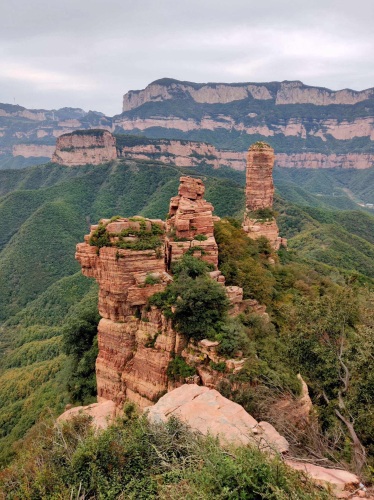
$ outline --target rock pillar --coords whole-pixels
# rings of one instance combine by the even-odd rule
[[[272,175],[275,157],[273,149],[267,144],[263,142],[257,142],[249,148],[247,159],[246,174],[246,208],[244,217],[243,228],[251,238],[256,239],[260,237],[266,237],[274,249],[278,250],[281,244],[286,242],[279,237],[278,227],[274,217],[273,206],[274,187]]]

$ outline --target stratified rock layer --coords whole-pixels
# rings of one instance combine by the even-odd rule
[[[110,132],[103,130],[89,130],[87,131],[76,131],[72,133],[61,135],[57,140],[55,153],[53,154],[52,161],[67,166],[75,166],[87,164],[97,165],[117,159],[116,140]]]
[[[218,247],[215,240],[214,235],[213,206],[203,198],[205,190],[204,184],[201,180],[190,177],[181,177],[178,196],[171,198],[167,223],[168,236],[167,241],[167,266],[169,270],[172,262],[182,257],[186,252],[190,253],[204,261],[213,264],[217,269],[218,261]]]
[[[247,211],[255,211],[259,209],[272,208],[273,204],[274,188],[272,175],[275,157],[273,148],[264,143],[260,142],[252,145],[248,151],[246,173],[246,207]]]
[[[155,307],[147,307],[148,298],[155,293],[162,290],[172,278],[169,273],[172,262],[179,259],[187,252],[213,265],[215,270],[211,272],[211,278],[224,285],[224,276],[217,270],[218,249],[213,233],[213,206],[203,199],[205,189],[201,180],[188,177],[181,177],[178,195],[171,200],[169,217],[167,222],[136,217],[130,219],[122,218],[112,220],[102,219],[98,225],[92,226],[90,234],[85,237],[85,242],[77,245],[76,258],[81,264],[83,274],[96,279],[99,285],[99,311],[102,318],[98,327],[98,343],[99,351],[96,366],[98,401],[113,400],[119,406],[125,399],[133,401],[141,407],[154,403],[163,394],[174,387],[167,377],[167,368],[175,354],[180,355],[187,345],[187,340],[173,329],[170,321]],[[228,290],[228,296],[233,305],[233,311],[240,311],[239,303],[242,298],[242,289]],[[138,250],[145,245],[144,236],[148,234],[153,238],[158,238],[158,244],[153,248]],[[208,367],[204,376],[213,384],[216,378],[212,369]],[[202,356],[208,365],[211,358]],[[212,358],[221,361],[213,352]]]
[[[243,228],[252,239],[257,239],[260,237],[266,237],[269,241],[274,249],[278,250],[282,242],[282,238],[279,238],[279,232],[277,224],[272,214],[274,191],[274,187],[272,174],[273,170],[275,156],[274,151],[267,143],[259,142],[254,144],[249,148],[247,160],[246,175],[246,208],[243,225]]]

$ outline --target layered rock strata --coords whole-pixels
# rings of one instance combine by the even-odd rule
[[[172,262],[179,259],[187,252],[211,264],[217,269],[218,261],[218,247],[215,240],[214,235],[213,206],[203,198],[205,190],[205,187],[201,180],[190,177],[181,177],[178,193],[176,197],[171,198],[167,223],[167,241],[166,256],[167,268],[170,269]]]
[[[95,129],[87,131],[77,131],[62,135],[57,139],[56,148],[52,158],[53,162],[68,166],[77,166],[87,164],[97,165],[117,159],[116,141],[113,135],[108,131]]]
[[[245,99],[264,100],[275,100],[276,105],[299,104],[312,104],[320,106],[337,105],[353,105],[366,100],[374,98],[374,88],[361,91],[356,91],[348,89],[333,91],[325,88],[308,86],[299,81],[287,81],[274,83],[270,85],[266,83],[212,83],[204,84],[185,82],[167,78],[150,83],[144,90],[130,91],[123,96],[123,112],[135,109],[149,102],[157,102],[188,97],[197,103],[214,104],[218,103],[223,104]]]
[[[246,207],[243,224],[243,228],[251,239],[257,239],[260,237],[266,237],[269,241],[274,249],[278,250],[281,244],[286,244],[279,236],[279,232],[277,224],[273,214],[273,205],[274,187],[272,174],[275,156],[274,151],[268,144],[261,142],[257,142],[249,148],[247,159],[246,176]]]
[[[213,233],[213,206],[203,198],[205,188],[201,180],[188,177],[181,177],[178,196],[172,198],[167,222],[136,217],[130,219],[120,218],[114,220],[102,219],[98,225],[92,226],[90,234],[85,237],[85,242],[77,245],[76,259],[80,262],[83,274],[96,279],[99,285],[99,311],[102,318],[98,327],[99,354],[96,363],[98,401],[112,400],[119,406],[126,399],[135,402],[141,407],[151,404],[175,385],[167,377],[167,366],[175,355],[181,355],[187,343],[185,338],[173,330],[171,323],[157,307],[147,307],[148,298],[156,292],[163,290],[172,278],[170,274],[171,264],[187,252],[213,265],[215,270],[210,273],[211,278],[224,285],[225,280],[218,268],[218,249]],[[213,351],[202,357],[207,367],[198,372],[197,381],[209,381],[213,385],[219,378],[209,366],[210,360],[225,361]],[[232,313],[239,312],[243,291],[237,287],[228,287],[228,296],[232,303]],[[193,348],[203,351],[205,346],[200,343]]]

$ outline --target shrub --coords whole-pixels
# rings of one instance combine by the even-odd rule
[[[255,219],[261,221],[267,221],[273,219],[276,215],[275,211],[268,207],[269,208],[261,208],[254,211],[249,212],[248,215],[251,219]]]
[[[152,273],[148,273],[145,279],[145,282],[143,282],[147,285],[153,285],[158,284],[162,281],[158,277],[153,275]]]
[[[196,278],[197,277],[205,274],[209,271],[213,270],[214,266],[192,256],[193,255],[185,254],[182,258],[176,261],[172,265],[172,271],[175,276],[178,276],[182,274],[186,275],[192,278]]]
[[[185,360],[181,356],[177,356],[171,360],[168,366],[167,374],[170,379],[175,381],[189,377],[195,374],[196,372],[195,368],[187,364]]]
[[[215,362],[211,361],[210,363],[210,367],[214,370],[221,372],[225,372],[226,370],[226,364],[224,361],[220,362]]]
[[[184,334],[189,338],[200,340],[204,338],[214,338],[220,325],[225,319],[229,303],[224,288],[219,284],[207,276],[198,276],[195,280],[185,275],[181,275],[180,279],[177,279],[166,288],[164,292],[157,293],[149,299],[151,305],[155,305],[161,308],[167,316],[172,318],[173,326],[179,331]]]
[[[202,234],[198,234],[194,236],[194,239],[200,241],[205,241],[209,238],[206,235]]]
[[[13,465],[0,473],[0,488],[9,500],[20,498],[27,500],[39,498],[121,498],[161,500],[182,498],[191,499],[198,498],[205,499],[218,498],[255,500],[259,499],[276,500],[295,498],[302,500],[323,500],[329,498],[328,493],[311,483],[305,476],[290,469],[277,457],[270,457],[251,447],[238,447],[221,448],[217,439],[210,436],[205,437],[190,430],[181,422],[172,417],[166,424],[151,425],[144,417],[139,419],[129,407],[126,417],[104,431],[96,433],[90,428],[87,417],[81,417],[62,426],[40,426],[26,440],[23,451]]]

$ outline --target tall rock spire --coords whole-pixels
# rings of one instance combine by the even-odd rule
[[[247,159],[246,174],[246,208],[244,217],[243,228],[251,238],[256,239],[262,236],[266,237],[270,242],[274,249],[278,250],[281,244],[286,242],[279,237],[278,227],[274,217],[273,206],[274,187],[272,175],[275,157],[273,148],[269,145],[263,142],[257,142],[249,148]]]

